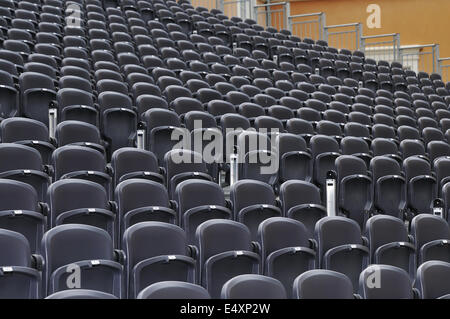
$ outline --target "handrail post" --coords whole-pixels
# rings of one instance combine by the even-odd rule
[[[319,17],[320,22],[320,32],[319,30],[320,35],[320,39],[325,41],[324,32],[325,32],[326,20],[326,14],[323,12],[322,12]]]
[[[290,23],[289,19],[290,11],[290,2],[288,1],[286,1],[286,4],[284,6],[284,28],[291,31],[292,32],[290,29],[289,23]]]

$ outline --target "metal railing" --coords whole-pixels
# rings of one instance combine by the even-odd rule
[[[231,17],[239,17],[242,19],[251,18],[252,8],[254,4],[252,0],[217,0],[217,9],[221,10],[226,16]]]
[[[427,45],[421,45],[405,46],[400,48],[400,60],[404,68],[410,69],[416,72],[423,71],[429,73],[435,73],[439,72],[439,44],[429,44]]]
[[[330,47],[334,47],[340,49],[347,49],[352,51],[360,49],[361,45],[362,27],[362,23],[348,23],[350,24],[333,25],[324,27],[324,40],[327,41]]]
[[[398,62],[400,59],[400,34],[396,33],[391,34],[386,34],[370,36],[361,36],[361,49],[365,54],[366,57],[376,60],[376,61],[383,60],[390,62],[390,63],[394,61]]]
[[[279,30],[283,29],[287,29],[288,25],[288,17],[290,10],[290,2],[275,2],[277,3],[272,3],[257,5],[253,6],[254,10],[253,17],[259,25],[266,27],[273,27]]]
[[[204,7],[208,9],[209,10],[217,8],[217,4],[216,0],[190,0],[191,4],[194,8],[199,7]]]
[[[445,82],[449,82],[450,80],[450,57],[446,57],[448,58],[442,58],[438,59],[439,68],[439,72],[441,75],[443,81]]]
[[[326,23],[326,15],[322,12],[318,12],[320,13],[300,14],[298,15],[288,16],[288,30],[290,30],[292,34],[301,38],[309,38],[315,40],[324,40],[324,30]]]

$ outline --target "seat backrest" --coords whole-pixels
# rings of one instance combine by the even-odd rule
[[[191,283],[174,281],[166,281],[153,284],[144,289],[138,294],[137,299],[209,299],[211,298],[207,290],[200,286]]]
[[[337,246],[349,244],[362,244],[361,230],[357,222],[348,218],[337,216],[328,216],[321,219],[316,223],[315,230],[315,238],[318,243],[318,252],[320,256],[323,256],[328,250]]]
[[[1,139],[3,143],[9,143],[18,141],[29,140],[48,141],[49,135],[47,127],[41,122],[36,120],[24,118],[8,118],[1,121],[0,126],[0,133]]]
[[[450,286],[448,280],[442,280],[445,278],[449,278],[450,274],[450,264],[442,261],[427,261],[418,267],[417,274],[415,284],[416,288],[418,288],[421,294],[422,299],[434,299],[450,295]]]
[[[348,277],[344,274],[329,270],[315,269],[317,270],[311,270],[303,273],[296,278],[293,285],[293,297],[297,299],[353,299],[353,290],[352,283]]]
[[[43,165],[41,156],[39,152],[33,148],[23,145],[11,143],[0,143],[0,172],[5,172],[10,170],[21,169],[26,169],[33,170],[42,171]]]
[[[283,248],[294,247],[309,247],[308,234],[306,227],[300,222],[293,219],[282,217],[272,217],[262,221],[258,228],[258,240],[261,246],[261,256],[263,261],[273,252]]]
[[[237,276],[227,281],[223,286],[221,294],[221,298],[226,299],[286,299],[286,292],[284,286],[276,279],[270,277],[259,275],[247,274]]]
[[[106,165],[106,161],[104,156],[101,152],[91,148],[82,146],[65,145],[55,150],[52,155],[52,161],[55,172],[55,179],[58,179],[66,173],[77,171],[91,171],[104,172]]]
[[[142,179],[133,178],[124,181],[118,184],[115,191],[115,198],[119,207],[119,212],[122,217],[128,212],[134,209],[142,207],[152,206],[169,207],[169,198],[168,193],[164,185],[153,181]]]
[[[226,206],[226,202],[222,188],[217,184],[213,182],[203,180],[194,179],[190,180],[186,180],[182,182],[176,187],[175,194],[175,200],[177,201],[180,215],[184,213],[188,210],[199,206],[208,205],[216,205],[224,207]]]
[[[250,232],[246,226],[240,223],[234,221],[213,219],[204,222],[197,227],[196,236],[197,247],[199,248],[199,264],[203,266],[207,259],[218,254],[229,251],[252,251]]]
[[[318,187],[311,183],[305,181],[295,180],[290,180],[283,183],[280,188],[280,198],[283,204],[283,210],[285,215],[289,209],[297,205],[306,204],[321,204],[320,195],[320,191]]]
[[[86,180],[76,179],[62,179],[51,184],[48,190],[48,199],[51,213],[52,224],[61,213],[80,208],[93,208],[108,209],[108,196],[106,190],[100,184]]]
[[[104,230],[94,226],[77,224],[68,224],[56,226],[45,233],[42,242],[42,250],[45,262],[46,279],[58,268],[69,264],[73,262],[88,260],[99,260],[97,259],[113,260],[113,242],[109,234]]]
[[[450,239],[450,229],[448,224],[443,218],[436,216],[428,214],[419,214],[412,219],[411,226],[411,233],[414,237],[416,245],[416,247],[420,249],[423,245],[429,242],[434,240],[445,239]]]
[[[359,285],[359,293],[363,299],[412,299],[415,297],[413,292],[411,279],[406,271],[400,268],[389,265],[370,265],[360,274]]]
[[[186,255],[187,251],[186,236],[184,231],[179,227],[175,225],[161,222],[155,222],[151,221],[138,223],[127,228],[123,236],[123,248],[127,257],[126,263],[127,265],[128,271],[131,271],[136,264],[146,259],[158,256],[167,255]]]
[[[31,252],[30,247],[28,241],[25,236],[19,233],[12,231],[4,229],[0,229],[0,248],[2,252],[0,255],[0,266],[15,266],[30,267],[31,263]]]
[[[230,189],[230,198],[232,202],[235,216],[244,208],[253,205],[261,204],[276,205],[276,201],[274,192],[272,187],[269,185],[260,181],[252,180],[240,180],[232,185]]]

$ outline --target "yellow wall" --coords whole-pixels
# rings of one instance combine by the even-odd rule
[[[327,25],[361,22],[363,25],[363,35],[372,35],[390,33],[400,33],[401,41],[401,45],[429,44],[436,43],[440,43],[440,57],[450,57],[450,0],[293,0],[291,3],[291,15],[318,12],[325,12]],[[367,16],[366,9],[369,4],[378,4],[381,8],[381,29],[369,29],[366,24]]]

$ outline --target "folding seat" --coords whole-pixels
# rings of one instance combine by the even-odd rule
[[[402,162],[401,153],[399,152],[397,144],[392,140],[387,138],[375,138],[374,140],[373,138],[371,145],[371,149],[373,153],[373,156],[383,156],[381,155],[387,156],[396,160],[400,163]]]
[[[368,145],[368,141],[364,139],[364,137],[353,136],[352,133],[347,131],[345,135],[346,135],[341,141],[341,146],[342,154],[347,155],[352,155],[357,157],[365,161],[367,167],[368,167],[372,158],[372,155]],[[355,123],[346,123],[349,124],[357,124]],[[359,133],[355,135],[360,135]]]
[[[162,164],[163,159],[166,152],[172,149],[172,148],[178,141],[171,140],[171,136],[176,128],[181,126],[180,120],[175,112],[159,108],[151,108],[142,115],[142,119],[145,124],[146,130],[146,148],[153,152],[157,156],[159,164]]]
[[[427,117],[433,119],[434,117],[434,113],[428,106],[427,108],[421,107],[417,107],[415,110],[416,117],[418,118],[423,117]],[[414,102],[413,103],[414,105]]]
[[[397,107],[402,107],[411,108],[412,104],[411,103],[408,99],[399,97],[394,99],[394,105]],[[413,112],[409,114],[413,115]]]
[[[247,299],[251,298],[266,299],[286,299],[286,290],[282,283],[276,279],[260,275],[246,274],[242,275],[239,275],[227,281],[223,286],[221,293],[221,299]]]
[[[145,288],[137,295],[136,299],[209,299],[211,298],[207,290],[200,286],[190,283],[183,282],[177,281],[165,281],[155,283]]]
[[[362,230],[372,210],[373,200],[372,178],[368,176],[365,162],[361,159],[351,155],[342,155],[337,158],[335,162],[337,172],[338,192],[338,207],[343,215],[356,221]]]
[[[450,236],[450,229],[446,220],[442,217],[429,214],[421,214],[414,217],[411,222],[411,235],[413,236],[417,255],[417,267],[424,263],[431,260],[441,261],[449,263],[450,259],[450,253],[448,248]]]
[[[432,209],[433,201],[436,196],[436,178],[432,176],[430,163],[426,159],[416,156],[410,156],[403,161],[403,166],[408,187],[408,194],[407,201],[409,209],[414,215],[424,213],[431,213]]]
[[[47,188],[50,183],[50,178],[48,174],[51,174],[51,168],[43,165],[42,159],[39,152],[31,147],[17,143],[7,143],[4,141],[0,146],[0,152],[1,156],[0,167],[1,172],[0,177],[2,178],[24,182],[34,187],[40,201],[44,202]]]
[[[75,145],[89,147],[99,151],[105,155],[105,144],[102,140],[99,131],[97,127],[91,124],[78,121],[67,120],[58,124],[56,128],[55,135],[59,147],[66,145]]]
[[[97,90],[99,94],[110,91],[111,92],[119,93],[124,95],[128,95],[128,88],[123,82],[110,79],[102,79],[97,82],[96,87],[97,85]]]
[[[359,95],[359,94],[354,97],[354,99],[355,103],[359,103],[364,104],[370,106],[374,106],[374,99],[369,97],[365,95]]]
[[[50,186],[48,192],[48,200],[50,208],[50,213],[48,217],[48,223],[49,227],[53,227],[64,224],[78,224],[91,225],[103,229],[108,232],[112,239],[115,240],[115,208],[108,200],[109,197],[104,187],[94,182],[78,179],[66,179],[57,181]]]
[[[204,105],[213,100],[221,100],[222,98],[222,94],[216,90],[208,88],[204,88],[200,89],[194,94],[195,98],[199,101]]]
[[[433,102],[433,108],[435,108],[435,111],[436,119],[440,121],[443,119],[450,119],[450,111],[444,108],[445,103]],[[437,103],[441,104],[438,106],[443,108],[436,109]]]
[[[202,104],[196,99],[189,97],[176,97],[178,98],[174,99],[170,105],[173,110],[178,114],[181,116],[190,111],[204,111],[204,108]]]
[[[135,99],[140,96],[143,95],[152,95],[158,97],[162,96],[161,95],[161,91],[159,87],[153,84],[146,82],[138,82],[134,84],[133,85],[131,90]]]
[[[214,87],[220,94],[224,95],[231,91],[237,91],[237,88],[233,84],[225,82],[219,82],[215,84]]]
[[[237,106],[241,105],[242,103],[246,103],[250,102],[250,97],[246,94],[241,92],[235,91],[231,91],[233,92],[229,92],[224,96],[224,100],[229,102],[234,105]]]
[[[45,264],[43,274],[44,295],[49,295],[62,290],[67,289],[67,280],[70,280],[70,275],[75,267],[79,269],[81,278],[80,283],[80,288],[85,289],[91,289],[100,292],[111,294],[118,298],[121,298],[122,278],[122,266],[120,263],[121,258],[119,253],[113,250],[113,241],[106,231],[89,225],[73,224],[57,226],[46,232],[42,241],[43,256],[45,256]],[[74,289],[80,292],[84,290]],[[66,247],[71,247],[70,251]]]
[[[414,246],[413,239],[409,235],[403,220],[392,216],[384,215],[377,215],[370,218],[367,222],[365,232],[369,242],[370,254],[370,259],[372,264],[381,264],[395,266],[405,271],[411,279],[414,279],[416,266],[416,247]]]
[[[98,61],[113,62],[114,64],[115,60],[114,56],[110,51],[104,50],[95,50],[91,52],[91,54],[93,63],[100,62]]]
[[[316,126],[316,130],[317,134],[319,134],[327,136],[331,136],[335,138],[339,143],[342,137],[342,133],[341,126],[338,124],[331,121],[326,120],[322,120],[318,122]]]
[[[275,135],[284,131],[283,123],[279,120],[276,118],[269,116],[259,116],[255,118],[254,125],[255,129],[258,131],[269,135],[269,137],[274,137]]]
[[[0,297],[3,299],[9,299],[13,298],[22,299],[38,299],[40,296],[40,275],[39,271],[42,266],[42,258],[38,255],[32,255],[28,241],[22,234],[12,231],[4,229],[0,229],[0,244],[2,251],[2,257],[0,261],[2,268],[0,279],[1,284]]]
[[[280,188],[280,199],[282,203],[283,213],[284,216],[294,219],[302,223],[306,228],[308,238],[312,238],[314,234],[314,228],[317,221],[326,216],[326,208],[321,205],[320,194],[320,190],[314,185],[305,181],[295,180],[291,180],[283,183]],[[302,197],[298,195],[302,193]]]
[[[408,91],[407,93],[411,94],[418,93],[422,93],[422,91],[419,87],[418,85],[408,85]]]
[[[427,152],[429,156],[430,162],[432,163],[438,158],[444,156],[450,156],[450,147],[448,143],[444,141],[430,141],[427,145]]]
[[[384,124],[393,127],[395,126],[394,118],[390,116],[385,114],[378,113],[373,115],[373,123],[376,124]]]
[[[53,79],[45,75],[33,72],[25,72],[20,75],[19,81],[21,92],[22,110],[22,114],[27,117],[38,120],[48,125],[48,108],[56,104],[56,94]]]
[[[362,74],[362,80],[364,83],[364,87],[369,89],[374,92],[376,92],[378,89],[379,88],[378,79],[375,72],[367,72],[367,69],[365,73],[364,71]]]
[[[243,225],[234,221],[218,220],[210,220],[201,224],[197,229],[196,241],[199,248],[200,282],[209,292],[212,298],[219,297],[222,286],[230,279],[238,275],[245,274],[259,274],[260,257],[252,251],[252,245],[250,239],[250,231]],[[228,240],[223,240],[225,235]]]
[[[73,66],[64,66],[60,69],[60,73],[61,77],[64,76],[75,76],[80,77],[89,81],[91,80],[91,76],[89,70],[84,69],[79,67]]]
[[[357,291],[358,287],[359,275],[363,269],[365,269],[368,263],[369,249],[365,245],[360,228],[355,221],[344,217],[337,216],[329,217],[325,217],[318,221],[315,228],[315,238],[318,244],[318,262],[321,268],[341,272],[349,277],[353,286],[353,291]]]
[[[360,137],[364,139],[369,145],[371,143],[369,128],[365,125],[355,122],[349,122],[344,124],[344,135],[347,136],[351,136]],[[325,112],[328,112],[332,110],[329,110]],[[343,114],[338,111],[335,111],[341,113],[339,114]]]
[[[418,139],[405,139],[400,142],[400,152],[402,153],[403,159],[405,159],[411,156],[417,156],[422,158],[428,161],[428,157],[425,150],[425,147],[422,141]]]
[[[415,283],[415,287],[420,291],[420,295],[422,299],[450,299],[450,287],[447,280],[442,280],[443,278],[447,278],[450,271],[450,265],[448,262],[438,261],[429,261],[424,263],[419,267],[417,271],[417,275]]]
[[[348,96],[356,96],[356,88],[354,85],[354,83],[350,83],[352,79],[348,78],[345,78],[343,82],[344,85],[343,85],[338,88],[338,92],[344,94]]]
[[[230,193],[230,198],[233,205],[234,215],[233,219],[247,226],[250,232],[252,241],[257,239],[258,227],[261,223],[263,221],[271,217],[281,216],[281,211],[277,204],[275,197],[275,194],[271,186],[263,182],[252,180],[240,180],[231,186]]]
[[[137,223],[147,221],[159,221],[173,224],[177,222],[177,216],[173,206],[169,201],[168,193],[164,186],[160,183],[140,178],[134,178],[132,174],[136,177],[140,177],[137,172],[133,172],[121,182],[116,186],[115,197],[118,207],[119,220],[117,224],[117,234],[121,237],[127,228]]]
[[[273,151],[269,135],[249,130],[241,133],[238,137],[237,143],[237,147],[239,159],[238,175],[240,179],[252,179],[261,181],[273,186],[277,183],[278,175],[278,155]]]
[[[22,72],[23,68],[24,61],[21,55],[17,52],[10,51],[8,50],[3,49],[1,50],[0,51],[0,59],[8,61],[15,65],[16,69],[17,69],[15,73],[20,72],[18,71]]]
[[[49,164],[51,154],[55,148],[50,141],[47,127],[39,121],[23,118],[11,118],[2,121],[0,125],[0,136],[3,143],[14,143],[28,146],[37,150],[40,154],[44,164]]]
[[[28,60],[28,56],[31,52],[31,51],[28,45],[21,40],[7,40],[3,41],[3,48],[12,52],[16,52],[20,54],[23,58],[24,60]]]
[[[422,130],[427,127],[431,127],[438,128],[438,124],[437,121],[432,118],[426,117],[419,117],[417,120],[419,130]]]
[[[443,141],[444,139],[444,135],[440,129],[428,127],[423,129],[422,134],[425,144],[428,144],[429,142],[436,141]]]
[[[394,266],[382,264],[384,265],[372,265],[368,267],[361,273],[359,281],[359,295],[364,299],[419,299],[419,291],[412,287],[412,281],[405,270]],[[379,286],[373,286],[371,279],[369,277],[373,276],[376,273],[380,281],[379,282]]]
[[[15,116],[19,111],[19,95],[15,85],[13,76],[6,71],[0,70],[0,92],[1,96],[0,103],[0,118],[6,118]]]
[[[293,98],[297,99],[302,102],[303,105],[305,101],[308,100],[309,96],[310,95],[306,92],[298,89],[294,89],[289,91],[288,96]]]
[[[355,299],[353,292],[352,281],[345,275],[339,272],[329,270],[317,269],[315,270],[310,270],[301,274],[294,280],[293,287],[293,299]]]
[[[324,112],[327,108],[326,106],[326,102],[313,98],[307,99],[304,103],[306,107],[311,108],[320,112]]]
[[[199,179],[209,181],[213,179],[208,173],[208,168],[200,153],[195,152],[187,149],[172,149],[165,154],[164,159],[164,166],[166,173],[167,182],[166,183],[169,193],[170,198],[174,199],[177,185],[186,180],[191,179]],[[184,138],[190,138],[188,136]]]
[[[413,128],[417,127],[417,123],[414,117],[407,115],[398,115],[395,119],[396,122],[399,127],[408,127]]]
[[[285,124],[287,120],[288,120],[295,117],[294,112],[293,110],[287,107],[279,105],[272,105],[267,109],[268,113],[268,115],[282,121],[284,125]]]
[[[378,78],[379,88],[391,92],[393,91],[393,86],[392,81],[389,74],[383,73],[379,73],[377,77]],[[384,70],[380,70],[380,66],[379,68],[379,72],[383,71]],[[389,73],[388,71],[387,73]]]
[[[337,141],[332,137],[318,134],[312,137],[310,141],[311,152],[314,162],[313,181],[322,188],[325,186],[325,181],[327,172],[331,170],[335,170],[335,160],[339,155],[339,145]]]
[[[216,128],[217,124],[215,118],[210,114],[206,112],[200,111],[190,111],[184,114],[184,123],[186,128],[190,131],[197,130],[195,129],[212,128]]]
[[[60,121],[69,120],[77,120],[92,124],[93,125],[98,125],[98,111],[94,106],[93,95],[86,91],[78,89],[70,88],[63,88],[58,91],[56,98],[57,102]]]
[[[132,103],[129,96],[120,93],[107,91],[99,94],[98,100],[101,123],[101,131],[103,134],[104,138],[109,144],[109,155],[118,148],[131,145],[133,142],[137,127],[136,114],[132,107]]]

